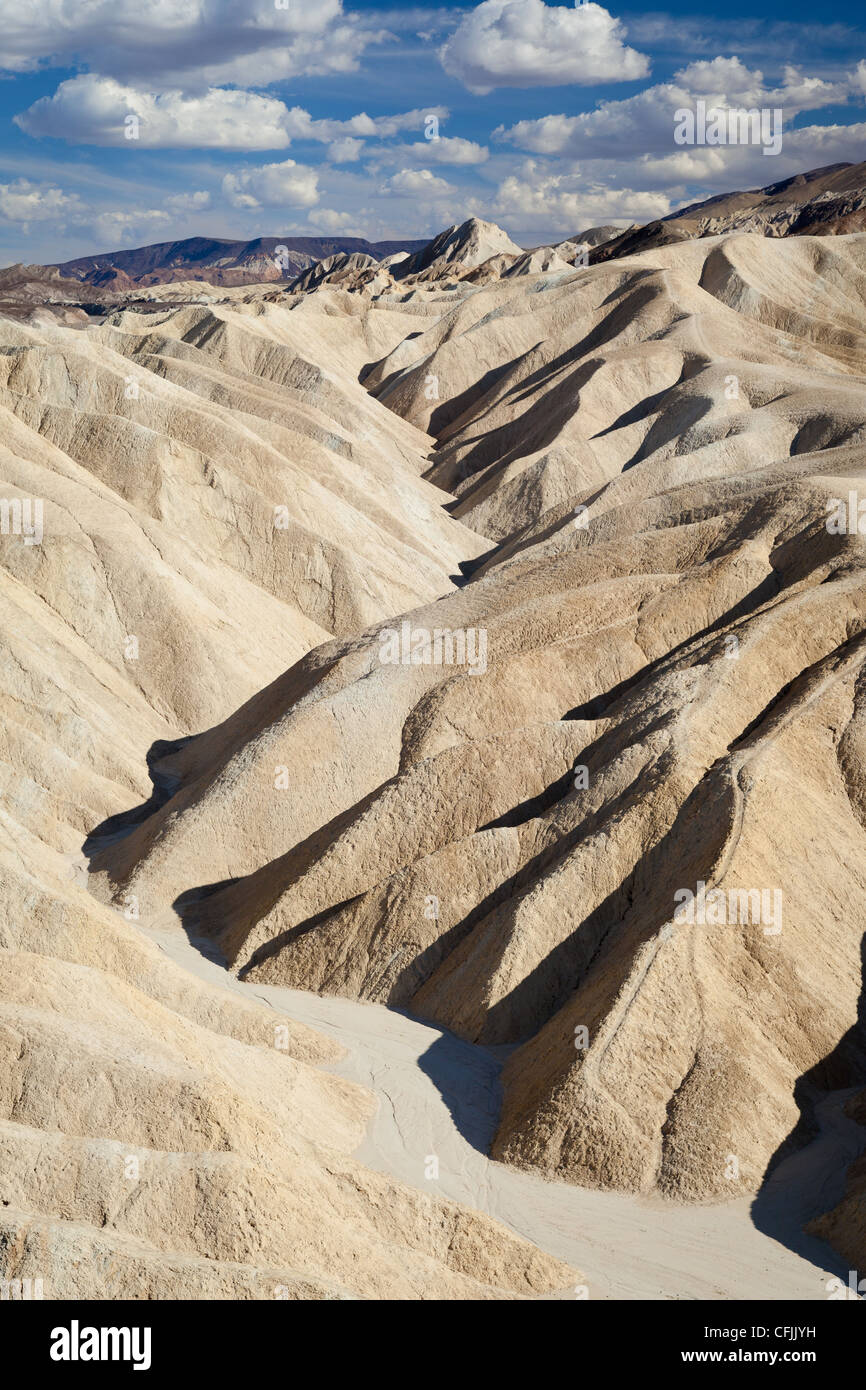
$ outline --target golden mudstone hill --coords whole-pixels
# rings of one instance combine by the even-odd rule
[[[301,310],[378,321],[413,311],[417,327],[362,373],[366,388],[401,419],[436,436],[427,477],[456,497],[448,512],[489,542],[460,590],[310,654],[219,725],[155,760],[156,805],[125,838],[93,840],[93,889],[108,902],[132,892],[151,914],[175,905],[191,930],[209,936],[242,978],[388,1002],[485,1044],[511,1045],[494,1156],[563,1180],[697,1200],[753,1191],[801,1118],[794,1090],[801,1076],[837,1089],[866,1080],[866,1054],[857,1028],[866,879],[866,587],[863,540],[856,527],[829,526],[837,499],[866,488],[866,235],[775,241],[748,234],[711,237],[592,267],[391,291],[372,296],[323,286]],[[463,665],[429,661],[436,630],[467,635]],[[393,659],[406,622],[408,662]]]
[[[136,1296],[272,1297],[275,1282],[297,1297],[512,1297],[561,1291],[576,1275],[483,1216],[423,1196],[351,1159],[372,1112],[369,1093],[327,1072],[334,1044],[261,1004],[253,987],[276,984],[392,1005],[480,1044],[508,1048],[494,1158],[559,1181],[700,1202],[756,1192],[773,1160],[801,1138],[820,1096],[866,1084],[861,955],[866,916],[866,569],[857,516],[839,508],[866,496],[866,234],[778,239],[736,233],[692,239],[582,269],[568,244],[523,256],[497,229],[467,224],[438,238],[429,256],[325,277],[313,290],[170,288],[165,302],[120,309],[84,329],[3,320],[4,496],[45,498],[43,543],[1,537],[4,624],[3,1000],[3,1139],[12,1180],[1,1239],[21,1274],[49,1258],[65,1291],[100,1297],[99,1268]],[[157,950],[146,928],[169,922],[227,962],[250,996],[200,983]],[[821,1231],[854,1259],[841,1207]],[[67,877],[83,844],[90,876]],[[289,1051],[274,1051],[274,1024],[288,1028]],[[127,1157],[140,1158],[138,1187],[123,1176]]]
[[[443,494],[423,478],[427,438],[371,400],[356,379],[361,365],[401,340],[413,322],[398,311],[379,322],[262,304],[251,296],[116,315],[83,328],[0,318],[3,534],[0,538],[2,749],[0,760],[0,1278],[43,1278],[45,1298],[516,1298],[540,1296],[572,1286],[578,1275],[480,1213],[439,1200],[366,1168],[353,1158],[374,1110],[371,1093],[329,1072],[342,1048],[259,999],[203,982],[172,961],[144,931],[147,905],[104,906],[89,891],[81,846],[94,826],[114,821],[150,795],[147,754],[176,745],[225,716],[317,644],[451,590],[460,562],[488,545],[442,511]]]

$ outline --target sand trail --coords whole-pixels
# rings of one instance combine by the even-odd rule
[[[768,1203],[778,1230],[796,1249],[756,1229],[747,1198],[716,1204],[686,1205],[547,1181],[490,1160],[484,1151],[495,1131],[499,1106],[499,1051],[470,1044],[441,1029],[382,1005],[272,986],[241,983],[205,953],[213,949],[203,940],[193,945],[175,924],[166,921],[145,931],[176,963],[203,979],[261,999],[343,1045],[348,1056],[327,1069],[372,1089],[379,1103],[356,1159],[435,1197],[444,1196],[490,1215],[549,1253],[585,1272],[589,1299],[819,1300],[828,1298],[828,1280],[849,1275],[828,1244],[802,1234],[802,1222],[838,1200],[838,1179],[863,1145],[863,1130],[841,1116],[839,1104],[825,1103],[821,1137],[777,1171]],[[438,1182],[424,1178],[430,1157],[438,1158]]]

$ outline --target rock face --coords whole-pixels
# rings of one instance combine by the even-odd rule
[[[414,277],[429,280],[435,280],[446,274],[460,273],[474,269],[490,258],[496,256],[516,257],[522,255],[522,249],[497,225],[474,217],[461,224],[448,228],[422,249],[401,262],[397,269],[398,278],[405,281]]]
[[[821,220],[815,209],[839,202],[862,207],[866,199],[866,162],[856,164],[840,163],[805,172],[757,190],[718,195],[704,202],[680,209],[666,220],[683,225],[696,225],[700,234],[720,232],[733,229],[757,231],[772,235],[802,234],[807,230],[811,222]],[[838,227],[839,232],[862,230],[861,227]]]
[[[102,907],[62,874],[62,860],[45,842],[6,822],[2,847],[0,1069],[0,1149],[3,1159],[0,1265],[3,1279],[43,1278],[46,1298],[453,1298],[521,1297],[567,1286],[575,1276],[485,1217],[429,1198],[362,1167],[350,1158],[371,1116],[368,1093],[319,1069],[334,1058],[334,1045],[259,1002],[239,1000],[175,967],[118,914]]]
[[[364,283],[361,273],[371,270],[378,270],[379,263],[374,257],[359,253],[348,254],[340,253],[317,262],[295,279],[288,287],[289,292],[304,292],[317,287],[326,282],[332,286]]]
[[[225,722],[154,763],[156,782],[173,791],[123,841],[94,841],[93,888],[107,900],[132,892],[155,913],[174,903],[191,930],[208,934],[241,976],[406,1006],[472,1040],[512,1047],[494,1156],[569,1181],[701,1200],[754,1189],[800,1119],[794,1088],[848,1037],[822,1084],[850,1087],[866,1079],[866,1051],[856,1028],[864,928],[862,739],[866,606],[861,535],[826,527],[836,499],[863,485],[866,236],[788,240],[732,235],[692,241],[587,269],[507,275],[436,302],[419,286],[417,328],[364,375],[367,388],[398,415],[439,439],[428,477],[456,496],[450,512],[490,542],[463,588],[399,621],[320,648]],[[435,632],[464,635],[464,659],[435,661]]]
[[[227,681],[244,699],[305,651],[332,634],[346,634],[448,589],[466,553],[478,555],[487,545],[443,515],[439,492],[419,476],[427,464],[425,436],[373,405],[352,375],[325,365],[359,356],[350,324],[336,347],[336,322],[328,315],[238,303],[217,307],[198,306],[146,315],[122,311],[86,334],[8,326],[0,370],[0,408],[4,413],[4,483],[22,498],[38,487],[49,544],[42,547],[5,544],[5,578],[17,596],[22,584],[58,610],[92,651],[121,668],[159,712],[191,732],[224,714]],[[123,656],[134,637],[138,655]],[[387,327],[399,332],[399,314]]]
[[[681,209],[660,221],[629,229],[600,243],[589,259],[596,263],[672,244],[690,237],[705,237],[733,231],[776,237],[809,235],[828,236],[866,231],[866,163],[831,165],[807,172],[757,190],[721,195]]]
[[[556,1180],[697,1201],[756,1192],[773,1161],[807,1134],[822,1096],[863,1091],[862,943],[866,926],[866,576],[857,497],[866,498],[866,235],[690,237],[587,267],[569,262],[568,244],[524,253],[495,228],[470,221],[366,283],[326,273],[310,292],[263,287],[118,311],[83,331],[3,322],[4,489],[11,523],[0,538],[6,720],[0,890],[0,1140],[6,1152],[0,1247],[9,1278],[52,1270],[64,1295],[112,1296],[288,1297],[517,1297],[567,1288],[577,1276],[484,1217],[422,1196],[352,1160],[371,1111],[367,1092],[324,1071],[334,1045],[256,1000],[195,981],[157,950],[147,932],[178,923],[250,985],[285,985],[391,1004],[508,1054],[494,1157]],[[862,1259],[862,1162],[820,1229],[851,1259]],[[43,536],[28,545],[23,500],[44,499]]]
[[[133,897],[112,909],[90,895],[80,849],[89,831],[107,820],[122,834],[130,807],[149,800],[148,763],[248,700],[312,647],[451,589],[461,560],[488,546],[442,511],[443,494],[421,478],[430,441],[369,399],[357,379],[360,364],[390,348],[412,325],[398,313],[367,324],[320,300],[294,308],[251,300],[116,314],[84,331],[3,319],[0,582],[3,610],[0,870],[0,1279],[42,1278],[46,1298],[522,1298],[570,1287],[579,1276],[484,1216],[403,1186],[351,1159],[374,1109],[370,1093],[325,1071],[341,1050],[269,1005],[201,982],[169,960],[142,929],[153,921]]]
[[[90,314],[98,311],[99,299],[89,287],[84,287],[76,280],[63,277],[57,269],[43,266],[18,264],[0,270],[0,313],[6,317],[28,322],[35,313],[38,320],[49,323],[57,321],[71,328],[88,324]]]

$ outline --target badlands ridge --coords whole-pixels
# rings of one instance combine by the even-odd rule
[[[170,284],[76,326],[45,312],[0,319],[3,498],[41,501],[41,536],[0,536],[4,658],[0,929],[3,1183],[0,1236],[4,1278],[42,1275],[60,1297],[509,1298],[563,1293],[587,1278],[477,1211],[436,1198],[419,1152],[417,1189],[353,1160],[373,1111],[370,1092],[332,1073],[336,1043],[261,1001],[258,986],[285,986],[404,1009],[504,1058],[492,1157],[550,1180],[698,1204],[757,1194],[776,1161],[812,1139],[817,1106],[834,1095],[854,1121],[866,1117],[862,977],[866,900],[866,570],[858,526],[827,528],[834,500],[866,495],[866,233],[777,239],[734,230],[583,265],[575,241],[524,253],[499,229],[474,221],[386,264],[348,253],[299,286]],[[847,1262],[866,1268],[863,1160],[814,1228]],[[471,634],[484,663],[383,660],[384,632]],[[154,931],[183,933],[246,983],[229,990],[186,971],[153,941]],[[685,920],[675,907],[703,884],[716,907]]]

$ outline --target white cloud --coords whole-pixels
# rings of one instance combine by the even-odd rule
[[[782,85],[766,86],[762,71],[748,69],[737,57],[695,62],[676,73],[671,82],[655,85],[623,100],[601,102],[594,110],[570,117],[562,114],[521,121],[509,129],[493,132],[523,150],[536,154],[628,160],[643,154],[676,154],[673,136],[676,110],[691,105],[698,97],[709,105],[730,109],[781,108],[786,124],[800,112],[843,102],[852,89],[852,79],[833,83],[804,76],[797,67],[786,66]],[[722,162],[737,162],[736,146],[722,152]],[[766,182],[773,176],[768,169]],[[785,143],[792,137],[786,132]]]
[[[277,8],[273,0],[245,0],[241,5],[228,0],[24,0],[0,0],[0,67],[23,73],[45,65],[72,66],[84,62],[93,70],[124,80],[156,78],[160,86],[205,87],[227,83],[261,86],[297,75],[339,73],[355,70],[366,46],[386,38],[387,31],[368,28],[360,18],[343,13],[341,0],[319,0],[313,5],[293,0],[284,8]]]
[[[852,90],[860,93],[866,95],[866,60],[861,59],[852,77]]]
[[[529,158],[504,174],[497,197],[483,215],[501,220],[516,239],[525,241],[530,233],[545,238],[549,217],[563,233],[573,232],[594,222],[653,220],[688,204],[737,189],[758,189],[803,172],[832,164],[859,161],[866,146],[866,122],[844,125],[809,125],[786,131],[781,154],[768,159],[758,145],[675,147],[669,139],[672,121],[668,105],[663,147],[644,152],[626,134],[625,127],[615,124],[596,140],[577,145],[572,132],[562,155],[552,158]],[[552,145],[561,146],[554,137],[559,121],[550,117],[544,127]],[[649,145],[658,144],[646,112],[643,131]],[[498,154],[493,161],[498,170],[503,161]]]
[[[285,118],[285,128],[291,138],[324,141],[330,141],[345,137],[379,138],[386,139],[405,131],[422,130],[431,117],[436,117],[437,121],[447,120],[449,113],[448,108],[437,106],[416,109],[388,116],[371,117],[363,111],[346,120],[324,119],[314,119],[305,109],[295,106],[288,111]]]
[[[66,194],[54,185],[37,184],[22,178],[10,184],[0,184],[0,217],[7,221],[26,225],[33,221],[53,220],[62,219],[81,210],[82,205],[76,196]]]
[[[389,152],[393,157],[408,158],[425,164],[431,162],[461,166],[484,163],[490,157],[488,148],[470,140],[459,137],[441,136],[437,139],[431,139],[409,145],[394,146]],[[376,154],[380,155],[384,152],[377,149]]]
[[[444,121],[448,109],[439,107],[371,118],[364,111],[346,120],[315,119],[302,107],[288,108],[280,99],[247,91],[213,88],[189,94],[177,89],[156,92],[97,74],[85,74],[62,82],[52,97],[43,97],[13,120],[26,134],[101,146],[251,150],[286,149],[295,139],[331,144],[330,158],[335,162],[356,161],[363,152],[363,137],[387,138],[407,130],[422,130],[431,114]],[[445,162],[466,163],[487,155],[475,142],[444,138],[430,143],[438,147],[433,157]],[[136,118],[134,139],[127,134],[130,116]]]
[[[388,138],[404,131],[423,129],[430,118],[434,117],[439,121],[447,119],[449,115],[448,108],[440,106],[432,106],[424,108],[418,108],[389,117],[371,118],[364,114],[351,118],[345,124],[347,129],[357,134],[373,137]]]
[[[404,169],[393,175],[382,184],[380,191],[383,195],[412,196],[421,195],[428,198],[438,198],[452,194],[456,191],[453,186],[427,169],[413,170]]]
[[[844,162],[861,162],[866,142],[866,121],[853,124],[814,125],[797,129],[786,134],[784,149],[788,160],[795,165],[797,172],[831,163]]]
[[[309,214],[308,221],[312,226],[325,232],[334,234],[342,232],[347,235],[355,235],[362,236],[366,234],[358,227],[354,213],[342,212],[331,209],[316,209]]]
[[[319,201],[318,178],[315,170],[289,159],[283,162],[248,168],[225,176],[222,182],[223,193],[233,207],[239,208],[258,209],[264,207],[312,207]]]
[[[74,192],[67,192],[54,184],[40,183],[21,178],[9,184],[0,184],[0,222],[15,225],[23,235],[28,235],[32,224],[36,224],[43,236],[50,234],[55,237],[72,231],[100,244],[115,245],[124,238],[138,237],[141,241],[165,229],[172,221],[172,215],[164,209],[150,209],[131,205],[109,208],[95,208]]]
[[[675,74],[674,80],[696,97],[726,98],[732,105],[746,107],[757,105],[783,106],[788,116],[807,110],[820,108],[846,101],[851,85],[849,79],[835,82],[805,76],[798,67],[788,63],[783,69],[783,82],[775,87],[765,85],[763,71],[749,69],[737,56],[695,61]]]
[[[793,117],[866,97],[866,60],[820,69],[774,66],[768,76],[739,56],[712,57],[720,49],[704,46],[668,81],[580,113],[519,120],[533,105],[509,102],[516,125],[495,132],[496,144],[444,134],[447,108],[428,106],[386,115],[358,114],[323,120],[260,89],[302,60],[338,65],[364,45],[316,57],[343,26],[368,43],[372,25],[394,26],[419,51],[407,12],[364,12],[365,31],[332,0],[317,8],[292,0],[287,12],[269,0],[31,0],[0,0],[0,46],[23,71],[58,55],[67,66],[99,65],[70,78],[15,119],[27,134],[124,149],[126,117],[140,118],[138,148],[267,151],[276,162],[156,159],[71,161],[9,154],[0,191],[0,222],[28,229],[17,237],[26,258],[60,259],[59,244],[80,237],[68,254],[201,233],[247,237],[279,232],[384,236],[427,235],[472,214],[500,221],[515,239],[528,245],[571,234],[592,223],[653,220],[680,205],[735,188],[758,187],[820,165],[862,158],[866,125],[793,127]],[[626,45],[626,32],[601,4],[551,6],[539,0],[486,0],[474,8],[438,10],[439,37],[427,52],[432,61],[443,34],[452,33],[440,53],[445,67],[474,90],[640,77],[647,60]],[[674,144],[675,110],[700,98],[714,106],[783,108],[786,125],[782,155],[767,159],[757,147],[681,147]],[[423,138],[437,128],[431,117],[443,124],[440,139]]]
[[[575,234],[594,225],[604,225],[612,221],[645,222],[665,216],[672,208],[665,194],[606,187],[601,181],[591,183],[574,174],[550,174],[529,161],[521,176],[511,175],[504,179],[491,206],[492,216],[504,218],[509,226],[537,227],[541,234]]]
[[[578,117],[561,114],[549,114],[540,118],[522,120],[509,128],[499,127],[494,132],[494,137],[500,137],[520,149],[537,154],[558,154],[568,150],[578,130]],[[587,113],[587,118],[598,113]]]
[[[649,59],[623,43],[626,28],[601,5],[590,2],[571,8],[547,6],[542,0],[485,0],[467,15],[439,51],[443,68],[476,94],[486,94],[498,87],[530,87],[569,84],[590,85],[598,82],[636,80],[649,72]]]
[[[62,82],[53,96],[42,98],[14,119],[16,124],[30,136],[52,136],[76,143],[159,148],[210,148],[246,150],[285,148],[290,142],[285,126],[287,111],[282,101],[245,91],[212,89],[188,97],[178,90],[156,94],[94,74],[87,74]],[[130,140],[126,130],[136,130],[137,136]],[[136,117],[138,125],[129,125],[128,117]]]
[[[82,224],[92,229],[99,243],[113,249],[120,242],[133,240],[143,243],[166,232],[172,221],[171,215],[162,210],[133,208],[129,209],[105,210],[81,219]]]
[[[171,211],[181,214],[199,212],[209,207],[211,203],[211,196],[210,192],[203,190],[168,196],[165,200],[165,207]]]
[[[488,148],[470,140],[459,137],[440,136],[438,140],[427,141],[425,146],[416,146],[418,150],[428,148],[428,158],[438,163],[458,165],[471,165],[485,162],[489,156]]]
[[[346,137],[329,144],[327,155],[329,162],[337,164],[355,162],[359,160],[364,149],[364,141],[351,137]]]

